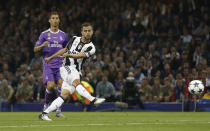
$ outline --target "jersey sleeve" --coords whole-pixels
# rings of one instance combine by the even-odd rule
[[[44,33],[42,33],[39,37],[38,41],[35,43],[35,47],[42,45],[45,40],[44,37]]]
[[[65,38],[63,43],[63,47],[64,49],[67,45],[69,41],[69,38],[67,34],[65,34]]]
[[[88,58],[89,57],[92,56],[94,53],[95,55],[95,52],[96,50],[94,45],[93,44],[89,46],[84,52]]]

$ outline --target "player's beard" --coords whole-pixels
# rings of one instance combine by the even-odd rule
[[[86,41],[90,41],[90,37],[86,37],[88,36],[84,37]]]
[[[88,35],[84,38],[89,41],[91,38],[91,37],[92,36]]]

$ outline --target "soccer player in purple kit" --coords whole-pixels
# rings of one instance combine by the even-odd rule
[[[56,82],[57,82],[58,87],[59,91],[61,88],[62,82],[63,82],[60,73],[59,68],[61,67],[63,58],[57,58],[53,59],[48,65],[45,61],[45,58],[49,57],[61,49],[65,48],[69,40],[68,35],[59,29],[59,25],[60,21],[58,12],[56,11],[52,11],[49,18],[50,28],[43,32],[41,34],[34,48],[34,52],[38,52],[41,51],[43,59],[42,58],[43,68],[43,81],[45,85],[47,85],[46,91],[45,94],[45,99],[44,110],[49,106],[54,99],[54,93],[53,93]],[[56,113],[56,117],[64,117],[62,113],[60,108],[57,108]],[[60,91],[57,92],[60,94]]]

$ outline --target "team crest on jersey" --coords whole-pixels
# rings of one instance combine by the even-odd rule
[[[76,51],[80,52],[83,47],[83,44],[81,43],[79,43],[76,48]]]
[[[61,42],[63,39],[61,35],[60,38]]]
[[[48,37],[52,36],[51,35],[51,33],[48,33]]]
[[[79,45],[78,48],[78,50],[81,50],[82,49],[82,45]]]

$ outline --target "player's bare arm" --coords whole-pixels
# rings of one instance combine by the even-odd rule
[[[34,51],[35,53],[40,51],[42,48],[47,46],[49,42],[47,41],[45,41],[42,45],[34,47]]]
[[[61,56],[62,57],[69,57],[77,59],[82,58],[86,58],[88,56],[83,52],[76,54],[70,54],[66,53]]]
[[[45,59],[45,61],[47,64],[54,58],[58,57],[62,55],[66,52],[68,51],[66,50],[68,49],[64,48],[60,50],[51,56]]]

